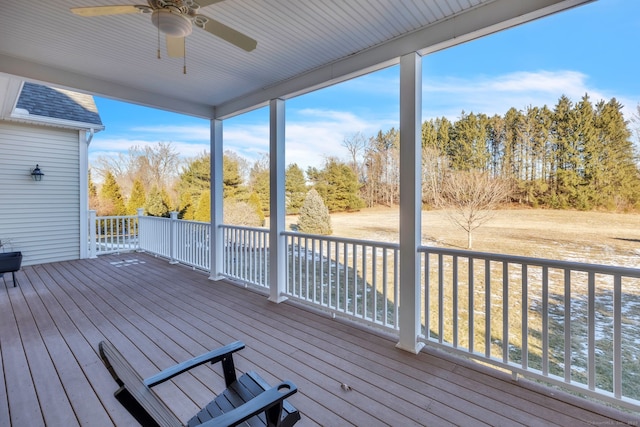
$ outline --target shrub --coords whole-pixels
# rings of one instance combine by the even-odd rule
[[[313,189],[308,192],[304,202],[300,210],[300,214],[298,218],[298,230],[303,233],[327,235],[333,234],[332,233],[331,221],[328,209],[320,196],[316,190]]]
[[[254,227],[262,226],[264,222],[264,217],[261,217],[257,208],[246,202],[239,202],[231,200],[225,200],[223,210],[223,221],[225,224],[234,225]]]

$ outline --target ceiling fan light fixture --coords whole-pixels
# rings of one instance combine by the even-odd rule
[[[152,12],[152,23],[163,33],[172,37],[186,37],[192,33],[192,24],[191,20],[178,12],[174,12],[169,9],[159,9]]]

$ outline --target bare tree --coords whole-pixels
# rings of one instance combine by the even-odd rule
[[[224,224],[258,227],[263,225],[264,219],[260,217],[260,213],[256,209],[256,207],[246,202],[230,200],[226,200],[223,207]]]
[[[399,132],[393,128],[384,133],[381,130],[376,137],[370,138],[364,154],[364,162],[362,171],[364,185],[363,192],[366,204],[370,207],[379,204],[391,206],[399,202]]]
[[[448,158],[440,154],[439,150],[425,145],[422,149],[422,203],[426,205],[437,206],[437,200],[439,196],[443,181],[450,167]]]
[[[441,190],[436,199],[438,207],[442,208],[453,223],[467,232],[467,248],[472,249],[472,232],[493,217],[495,210],[510,194],[511,188],[507,181],[491,177],[489,173],[477,170],[468,171],[451,171],[444,179]]]
[[[112,173],[122,190],[123,196],[128,197],[136,179],[142,182],[144,188],[148,193],[155,185],[168,191],[172,189],[177,178],[182,159],[171,142],[159,142],[159,143],[143,147],[137,146],[131,146],[126,154],[120,153],[116,156],[99,156],[91,167],[103,179],[107,172]]]
[[[342,145],[346,148],[350,155],[350,166],[360,181],[361,178],[360,173],[360,165],[359,158],[361,157],[361,153],[367,148],[368,144],[367,138],[360,132],[357,132],[343,140]]]

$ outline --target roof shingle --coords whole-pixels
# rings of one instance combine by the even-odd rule
[[[60,119],[102,126],[102,122],[95,103],[93,96],[63,89],[55,88],[28,82],[25,82],[15,107],[26,110],[32,115]]]

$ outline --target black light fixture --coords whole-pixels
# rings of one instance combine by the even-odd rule
[[[36,181],[41,181],[44,175],[44,174],[39,167],[38,163],[35,168],[31,171],[31,175],[35,182]]]

